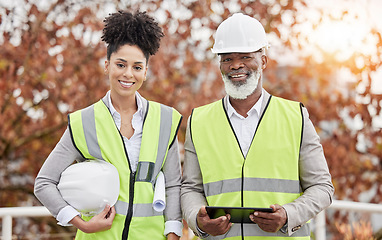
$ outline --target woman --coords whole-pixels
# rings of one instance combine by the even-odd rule
[[[78,111],[69,115],[69,124],[61,139],[44,163],[35,181],[35,195],[49,210],[58,221],[60,225],[73,225],[78,228],[76,239],[167,239],[179,239],[182,231],[180,204],[180,183],[181,175],[178,145],[176,135],[182,117],[177,111],[171,108],[145,99],[137,92],[146,79],[149,56],[154,55],[158,50],[163,33],[157,22],[144,12],[131,13],[119,11],[106,18],[102,39],[107,45],[107,59],[105,63],[105,72],[109,77],[110,89],[104,98],[87,108]],[[57,189],[61,173],[75,161],[82,161],[91,159],[100,159],[112,163],[118,170],[120,181],[120,190],[116,207],[107,205],[102,212],[91,218],[83,216],[64,200]],[[153,198],[153,184],[160,169],[164,174],[165,178],[166,200],[167,206],[163,213],[159,214],[152,209],[147,207]],[[86,137],[85,131],[94,131],[95,138]],[[141,169],[155,169],[142,174]],[[90,151],[91,146],[97,146],[96,151]],[[95,125],[89,124],[81,124],[85,122],[91,122]]]

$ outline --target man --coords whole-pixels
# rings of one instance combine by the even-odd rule
[[[194,109],[188,121],[185,144],[185,157],[181,196],[183,214],[190,228],[200,237],[211,239],[285,239],[310,239],[310,230],[307,222],[331,204],[334,190],[321,144],[306,110],[302,104],[272,96],[262,88],[262,72],[268,63],[265,51],[268,45],[264,29],[257,19],[238,13],[222,22],[217,30],[214,45],[212,51],[220,56],[220,68],[227,96],[219,101]],[[273,213],[255,212],[250,215],[251,221],[257,224],[231,223],[229,214],[211,220],[206,211],[207,205],[230,207],[272,207]]]

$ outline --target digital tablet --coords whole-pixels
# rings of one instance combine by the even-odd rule
[[[206,206],[206,209],[208,214],[211,219],[217,218],[221,216],[223,216],[229,213],[231,217],[230,222],[235,223],[255,223],[250,220],[249,215],[256,211],[267,212],[272,213],[274,209],[270,208],[258,208],[238,207],[224,207],[210,206]]]

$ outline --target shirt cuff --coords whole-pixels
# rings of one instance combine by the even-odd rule
[[[281,227],[280,232],[284,233],[282,234],[287,234],[288,232],[288,222],[286,222],[282,228]]]
[[[182,233],[183,225],[180,221],[171,220],[173,221],[166,221],[165,224],[164,236],[166,236],[170,233],[173,233],[180,237],[182,237]]]
[[[76,216],[81,216],[80,213],[71,206],[67,205],[69,206],[67,206],[60,210],[56,218],[58,222],[57,224],[63,226],[71,226],[73,225],[68,222],[70,221]]]
[[[202,238],[206,238],[210,235],[209,234],[201,230],[198,226],[197,222],[196,220],[196,225],[197,235]]]

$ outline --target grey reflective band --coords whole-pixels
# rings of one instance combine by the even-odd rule
[[[154,178],[153,180],[154,173],[155,163],[151,162],[145,162],[142,161],[138,162],[136,178],[136,181],[141,182],[149,182],[153,183]]]
[[[290,236],[287,235],[289,234],[284,234],[279,231],[275,233],[270,232],[266,232],[260,229],[257,224],[243,224],[243,236],[246,237],[274,237],[271,239],[277,239],[277,237],[287,238],[304,237],[310,236],[310,229],[309,224],[306,224],[302,226],[299,230],[295,232]],[[236,223],[238,224],[233,224],[229,231],[226,234],[213,237],[215,236],[210,235],[208,239],[215,240],[229,238],[234,237],[238,237],[242,236],[241,227],[241,223]]]
[[[161,110],[160,129],[158,143],[157,155],[156,159],[155,164],[151,162],[138,162],[137,172],[137,176],[136,181],[141,181],[154,183],[158,174],[162,167],[163,162],[167,151],[167,147],[168,147],[171,134],[172,120],[172,108],[164,106],[165,105],[160,104]]]
[[[163,212],[158,212],[153,209],[152,204],[153,203],[148,203],[144,204],[134,204],[133,207],[133,217],[144,217],[159,216],[163,215]],[[126,216],[128,209],[129,203],[118,200],[114,206],[117,214],[124,215]]]
[[[256,224],[244,224],[243,228],[244,236],[255,236],[274,237],[286,237],[289,235],[284,234],[279,231],[275,233],[270,232],[266,232],[260,229],[258,225]],[[289,237],[303,237],[310,236],[310,229],[309,224],[305,224],[297,231],[293,233],[294,234]]]
[[[301,189],[300,182],[297,180],[276,179],[270,178],[244,178],[244,191],[256,191],[277,192],[288,193],[297,194],[301,193]]]
[[[271,192],[294,193],[298,194],[302,192],[301,191],[300,182],[296,180],[273,179],[265,178],[244,178],[244,186],[243,191],[262,191]],[[240,177],[235,179],[231,179],[214,182],[204,184],[204,189],[206,197],[220,194],[224,193],[235,192],[241,192],[241,184],[242,180]]]
[[[160,133],[159,131],[158,147],[157,156],[155,164],[154,174],[153,177],[156,178],[160,171],[167,151],[167,148],[169,144],[171,133],[172,121],[173,109],[164,105],[160,104],[161,108]]]
[[[101,150],[99,145],[98,142],[96,130],[96,126],[94,112],[94,105],[92,105],[82,111],[81,112],[82,121],[84,132],[86,143],[88,148],[89,154],[98,159],[103,160]]]

